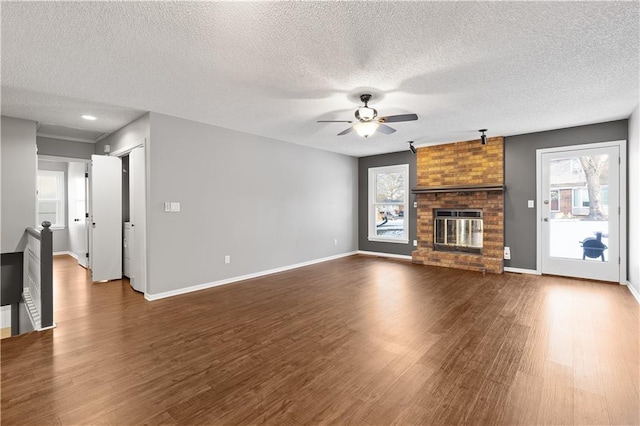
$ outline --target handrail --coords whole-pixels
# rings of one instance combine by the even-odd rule
[[[31,235],[40,240],[41,238],[41,231],[38,230],[31,227],[27,227],[26,230],[27,233]],[[43,222],[43,226],[44,228],[44,223],[47,221]],[[48,223],[50,223],[49,221]],[[51,226],[50,224],[49,226]]]
[[[51,223],[45,220],[42,224],[43,229],[39,231],[30,227],[26,228],[27,236],[27,245],[25,249],[23,284],[23,298],[34,329],[39,330],[53,327],[53,255]]]

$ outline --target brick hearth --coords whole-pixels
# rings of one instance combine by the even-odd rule
[[[475,191],[460,189],[453,189],[446,192],[416,194],[418,205],[418,248],[412,254],[413,262],[423,264],[497,273],[503,273],[504,219],[504,195],[502,190]],[[419,188],[440,188],[444,187],[461,188],[482,185],[504,185],[504,179],[504,142],[502,137],[488,138],[487,145],[482,145],[478,140],[421,148],[417,151],[417,182]],[[481,255],[469,253],[434,251],[434,209],[483,209],[483,250]]]

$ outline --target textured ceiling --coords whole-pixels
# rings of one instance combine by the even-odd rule
[[[360,156],[406,149],[406,140],[417,140],[419,145],[477,138],[477,129],[487,127],[489,135],[511,135],[629,117],[639,98],[639,2],[102,2],[2,2],[2,114],[54,124],[104,132],[113,131],[149,110],[331,151]],[[372,105],[383,115],[413,112],[420,116],[417,122],[393,123],[398,132],[389,136],[377,134],[365,141],[354,133],[339,137],[335,135],[346,128],[345,124],[315,122],[324,119],[352,119],[359,93],[373,92]],[[96,122],[85,122],[78,117],[86,112],[100,117]]]

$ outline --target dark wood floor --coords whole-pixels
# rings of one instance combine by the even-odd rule
[[[414,265],[404,261],[355,256],[248,281],[148,303],[123,281],[91,284],[87,272],[66,256],[55,260],[56,329],[1,341],[1,424],[186,424],[259,423],[282,424],[334,423],[377,424],[639,424],[639,306],[625,287],[563,278],[505,274],[500,276]]]

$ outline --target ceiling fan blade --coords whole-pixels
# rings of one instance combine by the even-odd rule
[[[351,132],[352,130],[353,132],[353,127],[350,127],[345,130],[339,133],[338,132],[338,136],[344,135]]]
[[[316,122],[321,123],[351,123],[354,121],[348,120],[319,120]]]
[[[391,134],[395,132],[396,132],[396,130],[389,126],[382,124],[381,123],[377,129],[377,130],[384,134]]]
[[[403,114],[399,115],[395,115],[383,117],[378,118],[378,122],[383,123],[398,122],[413,121],[418,119],[418,116],[415,114]]]

